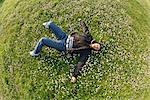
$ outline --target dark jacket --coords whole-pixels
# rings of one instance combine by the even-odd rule
[[[90,48],[90,45],[93,40],[93,39],[90,33],[89,34],[89,30],[88,28],[84,22],[82,22],[80,23],[82,28],[83,28],[83,33],[84,33],[83,35],[79,35],[79,34],[75,32],[70,35],[74,37],[73,48],[74,49],[70,50],[70,53],[73,53],[80,54],[80,57],[78,62],[75,67],[73,74],[73,76],[77,78],[79,74],[80,76],[81,72],[80,72],[82,68],[85,64],[88,58],[91,53],[92,48]]]

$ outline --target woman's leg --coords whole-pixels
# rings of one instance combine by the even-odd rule
[[[58,40],[53,40],[46,37],[42,37],[44,38],[41,38],[35,47],[34,52],[35,54],[39,54],[42,49],[43,46],[45,46],[53,48],[59,51],[65,51],[65,43],[62,41],[60,40],[56,41]]]
[[[63,30],[51,21],[47,22],[42,24],[47,28],[48,28],[53,31],[53,32],[59,40],[61,40],[65,38],[66,36],[67,38],[67,34],[66,33],[62,31]]]

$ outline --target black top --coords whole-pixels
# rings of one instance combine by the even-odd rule
[[[80,57],[78,62],[75,67],[73,74],[73,76],[77,78],[79,74],[80,75],[81,73],[80,72],[82,68],[85,64],[88,58],[91,53],[92,48],[90,48],[90,45],[93,40],[93,39],[90,33],[89,34],[89,30],[85,23],[86,22],[82,22],[80,23],[84,33],[83,35],[79,35],[75,32],[70,35],[74,37],[73,47],[74,48],[70,50],[70,53],[75,53],[80,54]]]

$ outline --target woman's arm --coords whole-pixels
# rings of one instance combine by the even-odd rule
[[[82,68],[85,64],[88,58],[91,53],[91,50],[83,50],[82,52],[81,50],[79,61],[75,67],[72,78],[71,82],[75,83],[78,76],[81,75],[81,70]],[[73,81],[74,78],[75,81]]]
[[[80,21],[81,28],[83,29],[84,34],[89,35],[90,35],[89,29],[85,23],[84,21]]]
[[[93,39],[92,35],[90,33],[89,29],[83,20],[82,22],[81,20],[80,24],[83,30],[84,34],[85,38],[86,36],[86,40],[88,43],[92,43],[91,42]]]

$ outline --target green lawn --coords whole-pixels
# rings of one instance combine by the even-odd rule
[[[4,1],[5,0],[0,0],[0,7],[1,7]]]
[[[137,100],[149,100],[150,96],[150,68],[148,59],[150,52],[150,27],[150,0],[76,0],[5,0],[5,2],[0,1],[0,73],[1,80],[0,85],[0,99],[9,100],[46,100],[53,99],[64,100],[75,99],[87,100],[85,99],[102,100],[112,99],[115,100],[126,100],[130,99]],[[82,31],[79,27],[79,19],[85,20],[90,28],[91,33],[96,40],[99,40],[105,44],[100,54],[93,53],[86,65],[87,69],[83,73],[76,84],[71,84],[70,81],[71,73],[74,68],[73,64],[76,63],[77,59],[70,60],[72,59],[62,56],[61,53],[55,50],[47,48],[43,48],[40,57],[34,58],[29,55],[29,51],[33,49],[39,39],[44,36],[54,38],[50,31],[49,31],[42,26],[42,23],[51,19],[65,31],[69,34],[72,30],[82,32]]]

